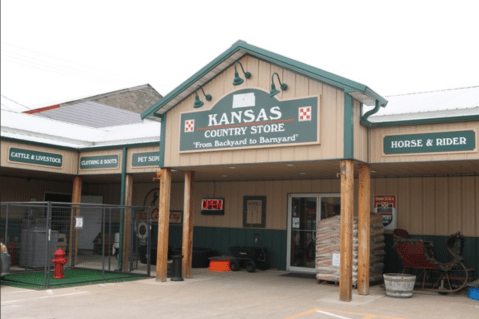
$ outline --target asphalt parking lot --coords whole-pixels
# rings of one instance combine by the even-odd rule
[[[412,298],[406,299],[391,298],[386,296],[384,288],[379,285],[372,286],[370,296],[360,296],[353,289],[353,301],[341,303],[338,299],[338,287],[332,284],[324,283],[320,284],[314,279],[283,277],[286,272],[273,270],[250,273],[243,270],[238,272],[211,272],[206,269],[193,269],[193,278],[180,282],[156,282],[154,277],[135,281],[36,291],[1,285],[1,315],[2,319],[13,318],[73,318],[259,318],[298,318],[324,319],[328,318],[365,319],[383,318],[387,319],[408,318],[448,318],[475,319],[479,318],[479,301],[468,298],[466,291],[456,294],[444,296],[435,293],[415,292]]]

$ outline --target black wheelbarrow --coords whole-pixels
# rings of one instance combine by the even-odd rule
[[[234,258],[231,261],[230,267],[232,271],[238,271],[242,266],[249,272],[254,272],[256,268],[263,270],[265,270],[268,268],[266,250],[262,247],[246,247],[237,246],[229,248]]]

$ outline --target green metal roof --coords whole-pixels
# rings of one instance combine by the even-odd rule
[[[142,119],[147,117],[158,116],[165,113],[192,93],[198,84],[203,85],[243,56],[247,54],[281,67],[288,70],[343,90],[361,102],[367,105],[374,105],[377,100],[380,106],[385,106],[388,101],[368,87],[364,85],[328,72],[277,54],[249,44],[240,40],[235,43],[227,50],[168,94],[140,115]]]

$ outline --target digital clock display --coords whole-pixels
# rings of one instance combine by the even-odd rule
[[[206,215],[223,215],[224,213],[224,199],[220,199],[214,198],[216,199],[202,199],[202,209],[201,214]]]

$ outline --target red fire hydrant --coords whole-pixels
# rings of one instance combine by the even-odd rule
[[[51,262],[55,264],[55,272],[53,277],[51,278],[58,279],[62,279],[66,277],[63,274],[63,266],[67,263],[67,259],[64,258],[66,254],[65,253],[61,248],[57,248],[59,249],[54,253],[55,258]]]

